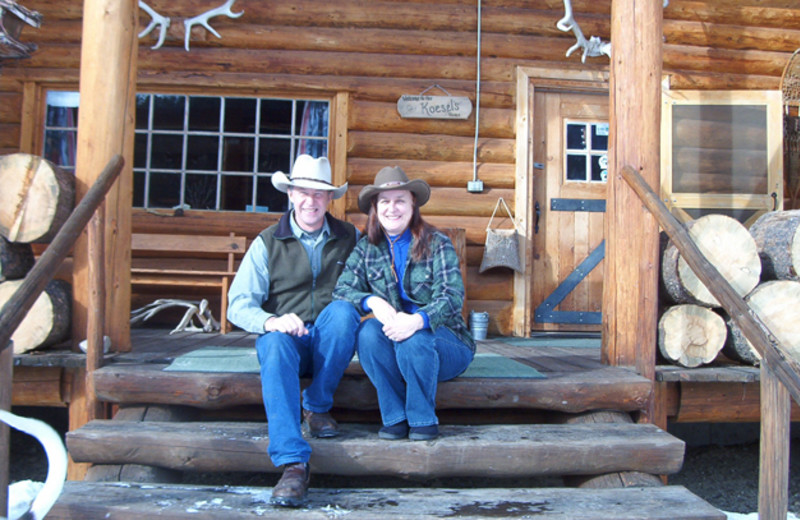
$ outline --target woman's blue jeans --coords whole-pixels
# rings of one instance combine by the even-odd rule
[[[454,333],[445,327],[440,327],[434,332],[429,329],[420,330],[404,341],[395,342],[387,338],[382,329],[382,325],[377,319],[371,318],[362,322],[357,333],[356,344],[360,363],[376,389],[383,423],[388,426],[407,420],[410,427],[420,427],[439,424],[435,411],[435,401],[438,382],[452,379],[465,371],[474,357],[469,346],[460,341]]]
[[[321,311],[314,324],[308,326],[309,334],[300,338],[280,332],[272,332],[261,335],[255,345],[261,369],[262,396],[268,422],[269,443],[268,452],[275,467],[296,462],[308,462],[311,451],[309,444],[302,436],[300,377],[311,377],[311,383],[302,393],[302,408],[318,413],[328,412],[333,404],[333,396],[343,374],[354,354],[355,333],[361,317],[353,305],[344,301],[333,301]]]

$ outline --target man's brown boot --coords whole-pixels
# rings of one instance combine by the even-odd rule
[[[310,435],[315,438],[329,438],[339,436],[338,424],[333,418],[330,413],[317,413],[303,409],[303,418],[307,429]]]
[[[286,465],[281,478],[277,484],[273,489],[271,500],[271,504],[286,507],[301,507],[305,502],[310,481],[310,471],[307,463],[295,463]]]

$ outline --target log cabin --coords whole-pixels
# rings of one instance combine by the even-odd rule
[[[156,288],[130,285],[131,251],[126,239],[133,233],[256,236],[287,203],[269,189],[269,176],[277,170],[287,171],[298,150],[322,150],[332,161],[336,183],[349,182],[349,194],[333,206],[333,214],[362,225],[355,198],[379,168],[392,162],[432,185],[433,193],[423,215],[438,227],[465,229],[467,309],[490,313],[490,335],[522,338],[549,332],[602,333],[601,357],[605,364],[631,366],[648,379],[655,380],[658,227],[613,172],[626,163],[636,166],[679,218],[686,220],[711,212],[727,213],[745,222],[768,210],[794,208],[781,152],[781,77],[800,42],[800,12],[790,0],[671,1],[640,28],[627,1],[571,1],[572,14],[582,33],[615,44],[618,57],[638,56],[618,35],[631,31],[661,35],[654,61],[612,60],[605,54],[582,56],[584,49],[574,50],[577,31],[558,28],[566,4],[559,0],[517,0],[410,2],[337,0],[325,3],[240,0],[208,21],[219,37],[199,24],[181,24],[220,6],[213,0],[150,1],[138,11],[126,1],[107,12],[85,12],[82,0],[27,0],[24,6],[42,14],[41,28],[25,27],[18,38],[37,45],[30,57],[0,62],[0,154],[23,152],[44,156],[75,172],[78,198],[85,192],[110,155],[102,150],[80,152],[96,134],[107,136],[105,149],[121,153],[128,161],[105,206],[106,303],[104,330],[119,353],[132,349],[129,311],[164,294]],[[680,375],[659,385],[641,415],[665,426],[666,418],[700,421],[751,420],[758,417],[757,403],[727,409],[731,394],[743,398],[749,385],[726,380],[711,388],[706,380],[679,383]],[[73,344],[84,338],[90,320],[87,239],[82,237],[58,275],[74,284]],[[518,230],[521,271],[499,268],[480,272],[489,224]],[[398,110],[400,99],[468,99],[472,109],[466,118],[406,117]],[[697,133],[716,136],[724,142],[707,145],[723,157],[697,152]],[[207,297],[219,308],[218,289],[189,289],[172,297]],[[730,122],[743,120],[747,137],[733,148]],[[491,217],[501,197],[509,205],[513,219]],[[742,175],[725,174],[724,161],[748,169]],[[697,107],[724,105],[721,117]],[[173,22],[146,31],[159,15]]]

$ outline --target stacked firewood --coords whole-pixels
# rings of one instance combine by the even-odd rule
[[[60,169],[47,160],[28,154],[18,153],[0,157],[0,254],[0,311],[22,283],[35,262],[32,243],[49,243],[69,216],[74,204],[75,180],[73,175]],[[14,344],[14,353],[18,354],[53,345],[67,339],[70,333],[72,297],[70,283],[54,279],[49,282],[15,331],[11,338]]]
[[[702,253],[745,301],[784,348],[800,351],[800,255],[800,210],[768,212],[760,217],[748,229],[733,218],[717,214],[707,215],[687,224],[688,231]],[[663,242],[661,274],[663,300],[666,304],[659,321],[658,334],[659,353],[668,361],[686,367],[696,367],[712,362],[720,353],[731,360],[751,365],[758,365],[761,358],[734,321],[689,267],[670,239]]]

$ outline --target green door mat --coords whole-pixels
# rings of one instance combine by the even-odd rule
[[[208,346],[175,358],[171,364],[163,370],[169,371],[190,372],[205,372],[260,373],[259,366],[255,348]],[[524,364],[497,354],[489,353],[478,353],[466,371],[458,377],[473,378],[545,378],[540,372],[534,368]]]

